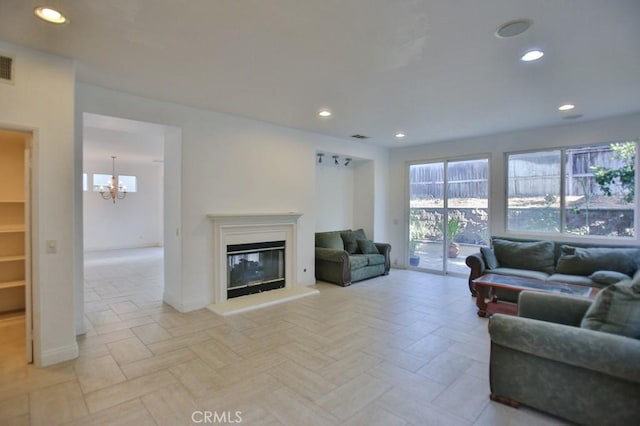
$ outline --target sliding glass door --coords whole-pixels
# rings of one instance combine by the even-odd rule
[[[477,251],[481,245],[487,245],[489,236],[488,223],[488,159],[474,159],[470,160],[449,160],[409,165],[409,267],[443,273],[468,274],[468,268],[464,262],[466,256]]]

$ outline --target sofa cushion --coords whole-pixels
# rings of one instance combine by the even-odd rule
[[[369,240],[358,239],[357,242],[359,249],[360,252],[364,254],[379,254],[379,252],[374,242]]]
[[[359,269],[364,267],[368,265],[368,261],[367,255],[359,254],[349,255],[350,266],[351,270]]]
[[[608,270],[620,272],[630,276],[634,274],[637,268],[636,260],[640,254],[640,250],[633,248],[585,248],[562,245],[561,252],[555,272],[566,274],[588,276],[597,271],[602,270]]]
[[[339,231],[335,231],[333,232],[321,232],[315,234],[315,246],[318,247],[334,249],[344,250],[344,244]]]
[[[384,264],[386,259],[384,255],[380,254],[365,254],[366,257],[368,261],[368,266],[375,265]]]
[[[353,254],[358,253],[358,245],[356,235],[351,229],[346,231],[341,231],[340,234],[343,241],[344,246],[344,250],[346,250],[349,254]]]
[[[589,278],[595,282],[602,285],[607,285],[614,284],[620,281],[626,280],[630,280],[631,278],[630,276],[620,272],[607,270],[600,270],[590,274]]]
[[[543,272],[550,274],[554,272],[555,263],[554,250],[554,243],[549,241],[519,242],[493,238],[493,247],[496,258],[501,267],[532,270]]]
[[[640,339],[640,281],[625,280],[607,287],[599,292],[591,306],[587,311],[581,323],[581,327]]]
[[[494,252],[491,248],[485,247],[481,247],[480,250],[482,254],[485,261],[486,267],[489,269],[495,269],[499,267],[499,263]]]

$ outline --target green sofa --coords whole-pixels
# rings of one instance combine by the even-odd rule
[[[390,255],[391,245],[383,243],[375,243],[367,239],[366,234],[362,229],[354,230],[319,232],[315,234],[315,275],[317,280],[325,281],[348,287],[351,283],[382,275],[388,275],[390,268]]]
[[[546,240],[536,240],[499,237],[491,237],[491,247],[482,247],[480,252],[468,256],[465,261],[470,270],[468,284],[472,295],[476,296],[473,280],[487,273],[508,275],[603,288],[624,279],[630,279],[637,271],[640,258],[640,248],[633,246],[627,246],[561,242]],[[498,298],[516,302],[517,294],[499,290],[497,294]]]
[[[489,331],[491,339],[490,372],[491,399],[514,406],[523,404],[579,424],[592,425],[625,425],[638,424],[640,417],[640,321],[640,311],[638,307],[640,288],[635,284],[635,295],[623,294],[624,313],[614,314],[611,309],[603,315],[604,319],[626,319],[634,329],[626,335],[612,334],[611,325],[593,328],[593,317],[598,298],[593,303],[589,300],[560,295],[526,291],[519,294],[519,316],[495,314],[490,318]],[[618,283],[603,291],[599,297],[622,285]],[[635,298],[635,313],[630,313],[631,298]],[[613,305],[610,300],[603,300],[599,307]]]

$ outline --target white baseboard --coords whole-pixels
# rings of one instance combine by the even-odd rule
[[[163,302],[169,305],[180,312],[183,313],[189,312],[204,308],[208,305],[208,303],[199,301],[195,302],[183,303],[175,298],[165,291],[163,294]]]
[[[104,251],[119,250],[136,249],[147,248],[160,247],[164,247],[164,244],[160,242],[147,242],[149,243],[136,244],[121,246],[108,246],[86,247],[84,248],[84,252],[95,252]]]
[[[74,344],[63,347],[50,349],[42,352],[40,359],[40,366],[44,367],[77,358],[79,355],[79,349],[77,343],[74,342]]]

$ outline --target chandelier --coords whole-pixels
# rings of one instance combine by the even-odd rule
[[[117,199],[124,199],[127,193],[126,186],[122,182],[118,182],[116,178],[115,171],[115,162],[116,156],[112,156],[112,175],[111,180],[107,188],[101,185],[99,188],[99,192],[103,199],[108,200],[113,200],[114,205]]]

